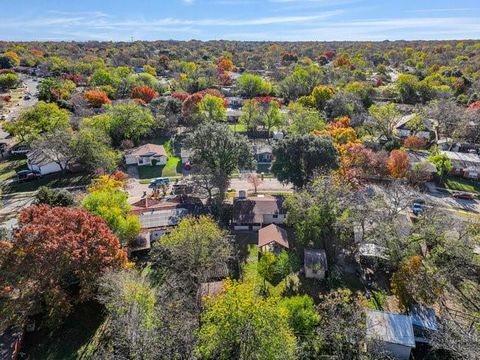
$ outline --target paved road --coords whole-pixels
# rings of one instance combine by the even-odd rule
[[[29,94],[31,98],[29,100],[25,100],[23,95],[18,104],[14,106],[9,108],[9,112],[5,113],[6,117],[6,121],[10,121],[17,118],[21,110],[34,106],[38,101],[37,96],[36,98],[37,92],[38,82],[33,80],[33,78],[22,75],[22,79],[25,87],[24,95]],[[9,134],[2,130],[0,124],[0,139],[6,139]]]

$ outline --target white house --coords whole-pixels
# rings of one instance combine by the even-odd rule
[[[40,171],[41,175],[45,175],[60,172],[62,171],[62,167],[57,163],[51,160],[52,159],[43,152],[38,150],[34,150],[27,154],[27,166],[29,170],[36,171]]]
[[[306,278],[311,278],[320,280],[324,279],[326,274],[327,268],[327,259],[325,250],[321,249],[304,249],[304,269]]]
[[[373,346],[377,349],[395,359],[402,360],[409,360],[412,348],[415,348],[415,338],[413,329],[412,320],[410,316],[374,310],[367,310],[366,314],[367,322],[367,338],[372,340],[368,346]]]
[[[453,168],[452,173],[471,179],[480,179],[480,156],[475,153],[465,153],[449,151],[440,151],[440,154],[444,155],[448,157],[452,163]]]
[[[155,165],[160,166],[166,164],[168,160],[168,156],[163,146],[154,144],[145,144],[135,148],[125,151],[125,161],[127,165],[150,166]]]

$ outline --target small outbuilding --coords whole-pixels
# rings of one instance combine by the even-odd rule
[[[417,304],[412,306],[410,310],[410,315],[413,327],[415,338],[416,343],[423,343],[430,344],[432,334],[438,331],[438,324],[436,316],[434,309],[425,307]]]
[[[325,250],[321,249],[304,249],[304,265],[305,277],[314,279],[323,280],[325,277],[327,269],[328,271],[327,264],[327,258]]]
[[[394,359],[403,360],[409,360],[411,351],[415,346],[415,338],[412,324],[412,320],[410,316],[374,310],[367,310],[366,316],[367,318],[367,337],[371,340],[368,346],[375,347],[375,350],[384,353]]]
[[[272,252],[278,254],[283,250],[289,250],[288,233],[286,230],[275,224],[271,224],[263,228],[258,231],[258,244],[260,252]]]

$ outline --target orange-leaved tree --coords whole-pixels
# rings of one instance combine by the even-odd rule
[[[404,147],[408,149],[415,150],[419,150],[425,148],[426,144],[426,141],[423,139],[417,136],[408,136],[404,141]]]
[[[392,150],[389,157],[387,161],[387,167],[390,173],[390,175],[396,178],[403,178],[407,176],[409,169],[409,158],[407,153],[401,150]]]
[[[146,103],[150,103],[154,98],[158,96],[158,94],[155,90],[150,87],[145,85],[146,86],[137,86],[133,88],[132,93],[132,98],[135,99],[139,99]]]
[[[107,104],[111,104],[111,101],[108,96],[104,91],[96,89],[90,89],[92,90],[87,90],[84,94],[85,99],[87,100],[90,106],[97,108],[99,108]]]

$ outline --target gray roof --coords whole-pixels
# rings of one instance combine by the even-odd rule
[[[321,269],[327,270],[327,259],[325,250],[321,249],[304,249],[304,263],[305,267],[310,268],[315,267],[313,266],[319,265],[323,268]]]
[[[415,340],[412,323],[412,319],[407,315],[403,315],[374,310],[367,310],[367,337],[377,339],[389,343],[411,347],[415,347]]]
[[[438,331],[438,325],[434,309],[425,307],[420,305],[413,305],[410,311],[410,314],[413,326],[419,327],[426,330],[433,331]]]

